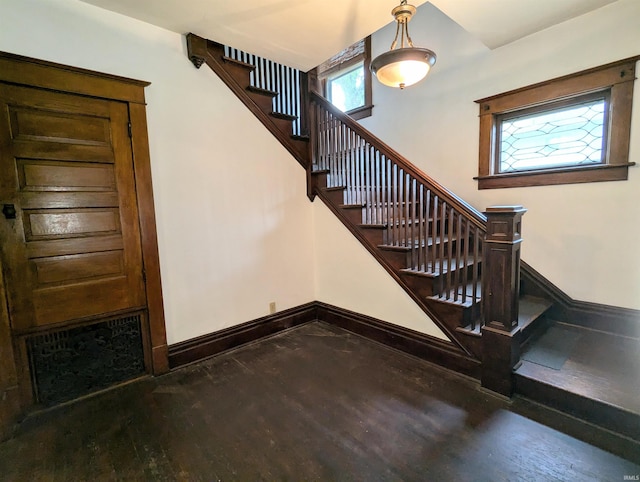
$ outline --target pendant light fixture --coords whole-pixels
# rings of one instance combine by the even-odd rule
[[[402,0],[400,4],[391,11],[397,23],[396,34],[389,51],[378,56],[371,62],[370,69],[379,81],[385,85],[402,89],[418,82],[424,78],[436,61],[436,54],[429,49],[414,47],[408,32],[408,23],[417,10],[415,6],[407,4],[407,0]],[[400,45],[397,49],[397,45],[400,36]]]

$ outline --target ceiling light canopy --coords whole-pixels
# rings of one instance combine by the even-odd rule
[[[429,49],[414,47],[408,32],[408,23],[416,11],[415,6],[407,4],[407,0],[402,0],[400,4],[391,11],[397,23],[396,34],[389,51],[380,55],[373,60],[370,66],[371,70],[378,80],[385,85],[402,89],[418,82],[424,78],[436,61],[436,54]],[[398,37],[400,37],[400,47],[396,48],[398,44]]]

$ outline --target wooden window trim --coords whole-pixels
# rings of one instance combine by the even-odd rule
[[[364,67],[365,101],[364,105],[346,112],[346,114],[357,120],[372,116],[373,107],[372,100],[372,74],[369,66],[371,62],[371,36],[367,36],[364,40],[364,53],[357,55],[326,70],[318,74],[323,96],[327,97],[327,88],[326,83],[328,77],[335,72],[347,69],[349,67],[362,61]]]
[[[636,63],[640,55],[626,59],[478,100],[480,112],[479,172],[474,179],[478,180],[478,189],[487,189],[577,183],[623,180],[628,179],[628,167],[636,164],[629,161],[629,147],[631,127],[631,114]],[[606,158],[604,164],[534,170],[511,173],[496,173],[496,153],[497,121],[501,116],[519,110],[548,104],[598,91],[610,93],[610,117],[607,134],[608,138]]]

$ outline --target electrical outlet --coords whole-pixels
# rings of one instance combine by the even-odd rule
[[[269,303],[269,312],[270,314],[274,314],[276,311],[276,302],[274,301]]]

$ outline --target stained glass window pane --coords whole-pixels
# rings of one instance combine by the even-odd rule
[[[500,153],[498,169],[501,173],[560,167],[588,165],[602,163],[604,159],[605,121],[606,100],[601,98],[552,110],[503,119],[500,126],[501,137],[499,144]]]
[[[365,105],[365,96],[364,67],[363,63],[360,63],[346,72],[342,71],[327,80],[327,91],[329,99],[336,107],[345,112]]]

